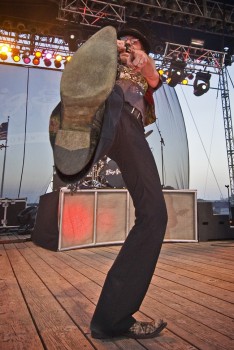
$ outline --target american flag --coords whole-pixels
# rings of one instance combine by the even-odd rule
[[[1,124],[0,127],[0,140],[7,140],[8,124],[8,122],[5,122]]]

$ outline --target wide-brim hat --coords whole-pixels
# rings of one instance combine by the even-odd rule
[[[137,39],[139,39],[143,47],[145,52],[148,54],[150,53],[151,47],[150,43],[146,36],[138,30],[134,28],[125,28],[117,32],[117,38],[120,39],[120,38],[125,36],[128,35],[135,37]]]

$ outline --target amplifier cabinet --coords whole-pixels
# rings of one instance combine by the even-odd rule
[[[26,208],[26,198],[18,199],[1,199],[0,197],[0,227],[4,228],[11,227],[15,227],[19,226],[18,215],[20,212]]]
[[[61,188],[59,198],[58,223],[59,229],[58,250],[65,250],[98,245],[114,244],[123,243],[129,231],[134,224],[135,218],[135,212],[131,197],[126,189],[90,189],[80,190],[73,192],[66,188]],[[197,221],[196,198],[196,191],[182,190],[163,190],[168,212],[168,223],[165,237],[165,241],[197,241]]]

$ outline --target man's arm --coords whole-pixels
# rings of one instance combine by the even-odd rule
[[[131,52],[126,52],[126,49],[124,45],[124,42],[118,40],[117,45],[120,56],[122,63],[127,65],[127,66],[132,68],[141,73],[145,78],[148,83],[152,88],[156,88],[157,86],[160,82],[160,77],[156,69],[155,65],[154,60],[150,57],[142,50],[136,50],[131,49]]]

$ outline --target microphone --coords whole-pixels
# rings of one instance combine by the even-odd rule
[[[127,43],[125,43],[125,46],[126,52],[131,53],[131,47],[130,49],[131,45]]]

